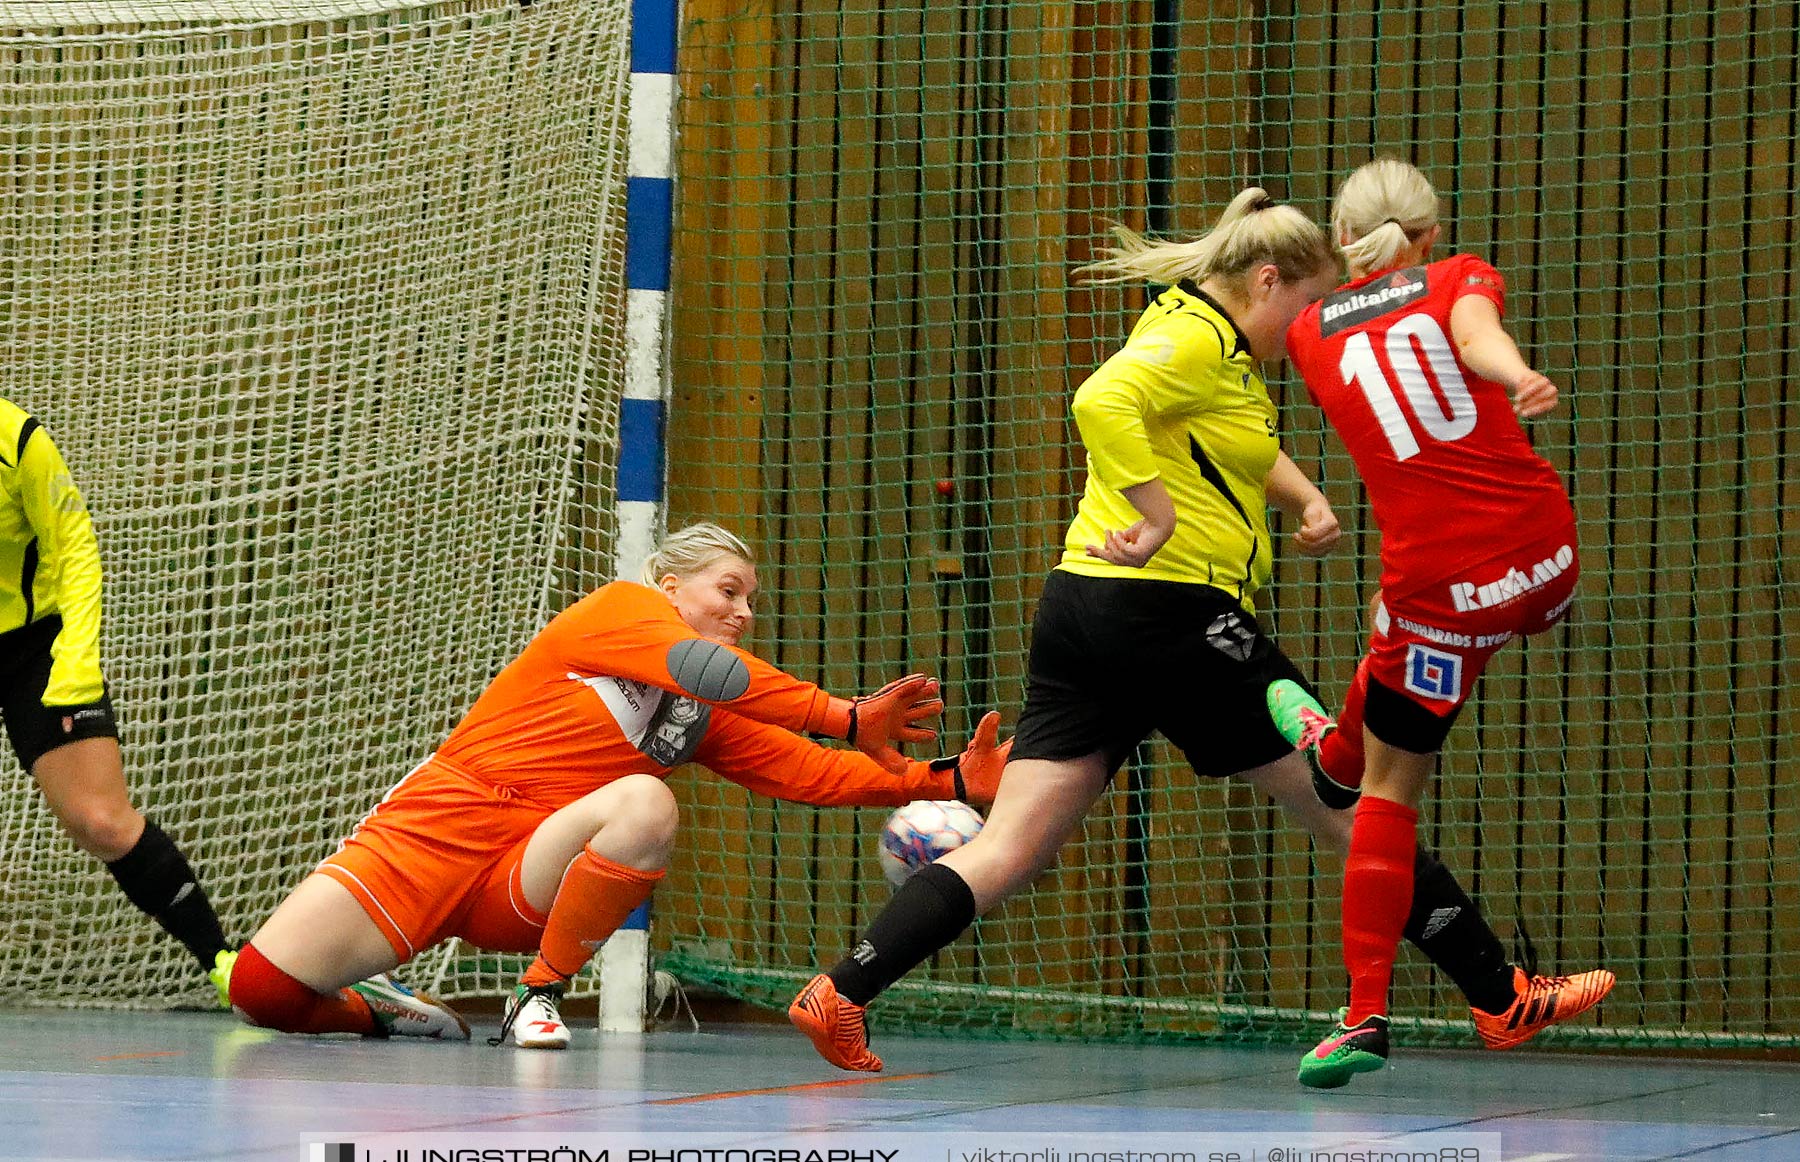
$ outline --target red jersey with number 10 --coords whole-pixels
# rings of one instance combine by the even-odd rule
[[[1474,373],[1461,362],[1449,333],[1451,308],[1463,294],[1483,295],[1504,311],[1504,283],[1497,270],[1471,255],[1457,255],[1425,266],[1383,270],[1345,285],[1303,311],[1289,331],[1289,355],[1313,399],[1342,439],[1367,488],[1382,542],[1383,591],[1398,597],[1573,527],[1573,515],[1566,491],[1552,466],[1533,451],[1514,413],[1507,389]]]

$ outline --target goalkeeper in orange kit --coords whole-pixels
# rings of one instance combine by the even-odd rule
[[[564,1048],[570,1037],[557,1009],[565,984],[662,879],[678,826],[677,802],[664,780],[671,768],[693,761],[760,794],[819,805],[889,805],[921,798],[991,800],[1008,747],[997,743],[998,714],[986,715],[961,756],[932,762],[908,761],[894,745],[936,737],[925,722],[943,709],[935,680],[914,674],[855,701],[833,696],[736,647],[751,623],[756,571],[746,544],[715,524],[698,524],[669,536],[645,565],[643,584],[616,582],[596,591],[552,620],[493,681],[441,747],[383,798],[343,844],[283,902],[241,953],[230,980],[231,1001],[250,1022],[287,1031],[468,1037],[468,1025],[449,1008],[384,976],[436,942],[456,935],[488,950],[537,953],[506,1009],[499,1038],[524,1048]],[[857,750],[822,747],[796,731],[851,741]]]

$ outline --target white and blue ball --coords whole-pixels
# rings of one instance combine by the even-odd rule
[[[880,837],[879,859],[884,877],[897,888],[922,866],[963,845],[979,832],[983,824],[982,815],[960,801],[940,801],[918,800],[900,807],[887,820]]]

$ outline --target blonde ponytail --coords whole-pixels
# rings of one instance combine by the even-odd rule
[[[1276,265],[1285,283],[1309,278],[1335,261],[1328,241],[1320,227],[1292,206],[1275,203],[1263,188],[1249,187],[1236,196],[1207,235],[1188,241],[1147,238],[1119,224],[1111,228],[1120,245],[1099,251],[1102,257],[1076,271],[1085,281],[1100,284],[1140,281],[1163,284],[1240,276],[1253,267],[1267,263]]]
[[[1411,242],[1438,222],[1438,198],[1428,179],[1413,165],[1386,157],[1366,164],[1354,171],[1341,188],[1333,207],[1332,228],[1353,278],[1388,267]]]

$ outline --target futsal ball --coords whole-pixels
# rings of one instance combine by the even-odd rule
[[[900,807],[887,820],[880,837],[879,859],[884,877],[897,888],[922,866],[963,845],[979,832],[983,824],[982,816],[961,801],[936,801],[918,800]]]

